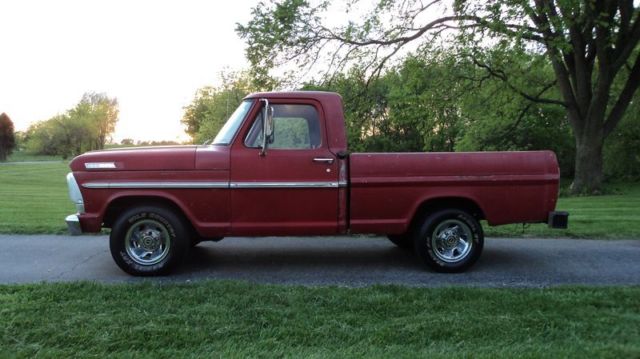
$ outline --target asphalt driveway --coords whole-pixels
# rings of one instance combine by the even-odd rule
[[[104,236],[0,235],[0,283],[21,283],[69,281],[81,280],[105,282],[175,281],[179,282],[222,279],[281,284],[357,286],[388,284],[423,286],[538,287],[561,285],[640,285],[640,240],[512,239],[487,239],[482,257],[470,271],[460,274],[441,274],[426,270],[412,254],[397,248],[385,238],[345,237],[228,238],[216,243],[208,242],[202,243],[193,249],[187,262],[172,276],[146,279],[131,277],[120,270],[113,261],[108,249],[108,238]]]

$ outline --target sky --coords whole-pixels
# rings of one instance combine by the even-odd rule
[[[33,122],[46,120],[75,106],[85,92],[103,92],[118,99],[120,111],[119,121],[113,136],[116,143],[125,138],[137,140],[173,140],[184,141],[189,139],[180,123],[184,106],[189,105],[198,87],[220,84],[219,74],[225,69],[240,70],[249,66],[244,57],[244,43],[234,32],[236,22],[245,23],[251,18],[250,9],[257,4],[257,0],[216,1],[196,0],[165,1],[133,0],[0,0],[0,112],[6,112],[11,118],[17,130],[24,130]]]

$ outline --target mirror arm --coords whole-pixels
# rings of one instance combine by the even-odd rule
[[[262,119],[262,141],[261,150],[259,154],[261,156],[266,156],[267,140],[266,127],[267,123],[267,119],[269,108],[269,101],[266,99],[260,99],[260,102],[264,102],[263,114]]]

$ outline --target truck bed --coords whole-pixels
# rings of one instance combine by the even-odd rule
[[[445,201],[461,201],[478,210],[478,217],[487,220],[490,225],[531,222],[546,222],[548,213],[554,210],[558,191],[559,170],[555,154],[550,151],[529,151],[525,152],[423,153],[355,153],[350,156],[350,225],[353,233],[373,233],[400,234],[406,231],[413,214],[422,206],[436,205]]]

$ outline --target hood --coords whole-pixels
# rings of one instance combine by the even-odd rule
[[[160,146],[156,147],[135,147],[88,152],[75,158],[71,161],[70,166],[73,171],[85,171],[89,170],[108,171],[142,171],[165,170],[191,170],[195,169],[195,162],[197,146]]]

